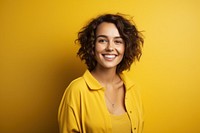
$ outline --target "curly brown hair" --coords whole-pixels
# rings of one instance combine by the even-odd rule
[[[96,37],[96,30],[99,25],[103,22],[114,23],[117,28],[119,32],[120,36],[121,36],[125,43],[125,50],[124,55],[122,61],[118,64],[117,69],[117,73],[120,73],[125,70],[130,69],[131,65],[134,61],[139,60],[142,54],[142,48],[144,41],[143,37],[140,31],[138,31],[132,20],[132,17],[131,19],[127,19],[124,15],[118,13],[116,14],[105,14],[101,15],[96,18],[92,19],[86,26],[82,28],[78,34],[78,39],[75,40],[80,44],[80,48],[77,53],[81,60],[85,61],[86,65],[91,72],[96,66],[97,62],[94,56],[94,52]]]

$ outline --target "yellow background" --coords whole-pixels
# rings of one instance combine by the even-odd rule
[[[200,127],[200,44],[200,4],[199,0],[57,0],[53,1],[49,0],[1,0],[0,3],[0,133],[58,133],[57,118],[57,110],[63,93],[70,81],[79,76],[85,71],[85,65],[76,57],[76,53],[78,46],[74,44],[79,29],[91,18],[103,13],[114,13],[118,12],[134,16],[134,20],[140,30],[144,30],[145,41],[143,55],[140,62],[133,65],[130,74],[142,88],[141,92],[143,97],[145,108],[145,133],[200,133]]]

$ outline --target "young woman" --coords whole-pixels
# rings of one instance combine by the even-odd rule
[[[78,52],[79,57],[84,60],[88,68],[84,74],[84,75],[72,81],[65,91],[59,109],[58,117],[59,123],[60,133],[70,133],[74,132],[81,133],[142,133],[143,127],[143,113],[141,100],[134,82],[122,72],[128,70],[133,62],[139,59],[142,53],[141,48],[143,44],[143,39],[140,32],[138,31],[133,23],[122,15],[118,14],[104,14],[94,19],[79,32],[77,41],[81,44],[80,48]]]

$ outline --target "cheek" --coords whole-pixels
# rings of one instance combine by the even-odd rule
[[[104,47],[101,45],[95,44],[95,53],[98,53],[104,50]]]
[[[118,52],[123,55],[125,51],[125,46],[124,45],[118,48]]]

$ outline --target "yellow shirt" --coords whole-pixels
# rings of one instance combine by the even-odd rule
[[[113,115],[111,114],[112,129],[112,133],[131,133],[131,124],[127,113],[124,113],[124,114],[117,116],[119,115]]]
[[[105,88],[100,85],[98,81],[94,78],[88,70],[87,70],[82,77],[80,77],[72,81],[66,90],[61,101],[58,113],[58,118],[60,133],[70,133],[74,132],[87,133],[112,133],[112,124],[110,114],[107,109],[105,101],[104,94]],[[125,105],[127,112],[131,122],[131,129],[133,133],[142,133],[143,125],[143,114],[141,101],[140,96],[135,85],[125,74],[121,74],[120,76],[124,83],[126,89],[125,98]]]

